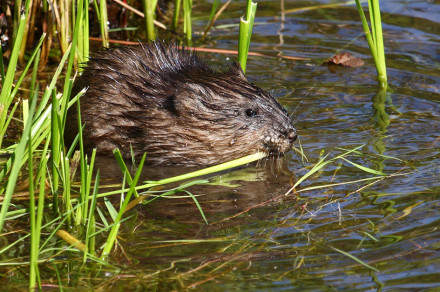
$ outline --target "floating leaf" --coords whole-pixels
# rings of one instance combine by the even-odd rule
[[[342,53],[337,54],[331,58],[327,61],[327,64],[331,64],[340,65],[348,67],[358,67],[363,66],[365,62],[362,59],[355,57],[349,53],[345,52],[340,52]]]

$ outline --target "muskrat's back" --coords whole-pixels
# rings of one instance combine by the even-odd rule
[[[82,75],[75,82],[72,93],[73,96],[84,88],[88,88],[80,101],[82,122],[86,124],[83,133],[85,149],[89,152],[96,147],[99,154],[112,155],[112,150],[118,147],[126,158],[130,157],[132,151],[137,158],[147,151],[147,163],[159,165],[211,165],[224,162],[260,151],[275,153],[282,153],[288,150],[296,137],[296,131],[285,109],[268,93],[248,82],[239,66],[234,62],[226,72],[214,71],[192,53],[174,46],[169,46],[161,42],[130,47],[122,47],[104,50],[91,58]],[[77,118],[76,105],[69,110],[65,136],[68,143],[72,142],[77,132]]]

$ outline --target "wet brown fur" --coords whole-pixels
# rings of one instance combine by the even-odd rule
[[[215,72],[192,53],[174,46],[169,46],[161,41],[132,47],[123,47],[104,50],[92,57],[82,75],[76,81],[73,89],[72,96],[84,88],[89,88],[80,101],[82,122],[86,124],[83,133],[85,149],[90,152],[92,148],[97,148],[99,154],[112,155],[113,148],[119,148],[126,158],[131,157],[130,146],[137,158],[147,151],[147,162],[156,165],[211,165],[228,161],[259,151],[282,153],[288,150],[296,136],[296,132],[290,118],[284,108],[268,93],[248,82],[239,66],[233,63],[226,72]],[[77,118],[76,105],[69,111],[65,134],[67,143],[71,143],[77,132]]]

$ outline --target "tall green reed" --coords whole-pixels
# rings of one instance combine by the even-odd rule
[[[77,33],[77,52],[78,64],[84,64],[88,61],[89,55],[89,12],[88,14],[89,8],[89,1],[85,0],[77,0],[77,4],[75,25],[74,38]]]
[[[176,30],[178,26],[181,7],[183,7],[183,32],[185,36],[187,46],[192,46],[192,15],[193,1],[191,0],[175,0],[174,7],[173,16],[172,20],[171,27],[172,30]]]
[[[182,0],[175,0],[174,5],[173,15],[171,27],[172,30],[176,30],[178,26],[180,10],[181,10],[181,6]]]
[[[239,40],[238,53],[238,58],[242,69],[245,74],[246,68],[247,58],[250,45],[251,35],[257,7],[257,3],[252,2],[252,0],[248,0],[247,5],[245,17],[240,18]]]
[[[3,51],[1,43],[0,46],[0,75],[1,81],[0,86],[1,84],[2,88],[5,80],[4,62],[3,57]]]
[[[4,136],[7,126],[5,123],[7,119],[8,111],[13,99],[11,95],[11,91],[16,68],[20,52],[21,45],[23,40],[27,21],[29,17],[29,12],[30,0],[26,0],[24,12],[20,16],[20,20],[17,26],[18,28],[15,36],[13,39],[14,42],[12,52],[10,57],[7,71],[5,77],[0,95],[0,148],[1,148]],[[1,233],[1,227],[0,230]]]
[[[99,7],[96,1],[92,2],[94,3],[95,10],[97,13],[98,20],[100,25],[100,29],[103,47],[109,47],[109,34],[108,19],[107,6],[107,2],[105,1],[99,1]]]
[[[42,161],[44,167],[40,168],[42,172],[38,174],[41,175],[40,186],[40,192],[38,198],[38,209],[35,205],[35,198],[34,189],[37,185],[34,186],[33,161],[32,138],[30,130],[27,137],[28,160],[29,172],[29,188],[30,230],[31,236],[30,257],[29,287],[35,287],[37,279],[39,284],[40,284],[38,269],[38,260],[39,252],[38,254],[40,239],[42,220],[42,215],[44,207],[44,192],[46,173],[45,160],[46,162],[47,157],[43,157]],[[38,86],[32,101],[28,122],[30,125],[32,120],[38,98]]]
[[[145,26],[147,34],[147,39],[150,40],[154,40],[157,38],[156,35],[156,31],[154,25],[154,21],[156,18],[156,12],[157,0],[143,0],[142,2],[143,4],[144,12],[145,18],[144,16],[145,22]]]
[[[361,20],[370,50],[375,63],[376,68],[378,76],[379,88],[386,90],[387,86],[387,77],[384,47],[382,27],[380,8],[379,4],[379,0],[368,0],[368,4],[371,30],[370,29],[361,4],[359,0],[356,0],[356,3]]]
[[[193,1],[191,0],[183,0],[184,21],[184,31],[186,39],[187,44],[192,47],[192,11]]]

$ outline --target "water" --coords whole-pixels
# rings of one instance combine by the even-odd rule
[[[192,199],[160,200],[131,212],[134,217],[122,225],[118,251],[113,254],[116,268],[107,268],[91,282],[82,276],[81,271],[68,271],[74,281],[64,284],[73,286],[139,290],[154,289],[160,291],[193,289],[203,291],[271,291],[278,290],[301,291],[333,290],[384,291],[435,290],[440,288],[440,212],[440,22],[440,1],[382,1],[384,33],[389,85],[392,90],[386,97],[376,96],[377,88],[376,74],[355,5],[315,9],[280,15],[280,2],[259,2],[251,50],[257,52],[311,58],[307,61],[294,61],[271,57],[249,57],[247,71],[248,78],[259,86],[272,92],[295,117],[302,147],[308,162],[292,151],[280,162],[265,162],[234,172],[233,186],[200,186],[190,189],[194,195],[200,195],[199,200],[210,224],[205,224]],[[228,25],[236,23],[243,10],[242,4],[232,3],[229,10],[218,22],[207,41],[209,45],[218,48],[235,49],[238,27]],[[352,162],[391,175],[383,180],[364,180],[376,176],[360,170],[345,160],[337,160],[303,182],[294,193],[288,191],[293,183],[309,171],[311,166],[327,154],[332,158],[358,146],[358,154],[347,157]],[[367,62],[359,68],[330,67],[321,63],[340,51],[349,52]],[[335,1],[286,1],[285,10],[331,3]],[[222,55],[208,55],[216,64],[224,64],[230,58]],[[209,10],[209,3],[197,3],[196,15]],[[195,30],[201,31],[206,22],[195,22]],[[307,189],[337,183],[327,188]],[[369,266],[362,265],[348,255],[353,256]],[[219,180],[229,181],[224,173]],[[166,177],[170,170],[163,170]]]
[[[390,291],[439,288],[440,190],[440,24],[440,1],[387,1],[383,6],[383,23],[389,82],[392,92],[382,101],[376,95],[377,88],[376,73],[354,5],[286,14],[284,22],[280,23],[279,2],[260,2],[251,50],[266,53],[310,58],[310,61],[293,61],[275,58],[250,57],[246,75],[257,85],[273,92],[290,112],[295,111],[301,144],[309,162],[304,164],[299,155],[290,152],[284,162],[289,172],[251,167],[242,171],[254,175],[239,187],[207,189],[203,187],[193,190],[193,194],[208,194],[200,199],[211,225],[205,225],[191,200],[161,200],[149,207],[139,208],[136,229],[126,227],[124,249],[131,262],[120,274],[135,274],[139,287],[163,290],[193,288],[200,290],[287,290],[291,291],[330,290]],[[392,175],[375,183],[363,181],[347,184],[341,184],[374,177],[339,159],[302,183],[298,190],[335,183],[342,185],[285,195],[290,186],[289,180],[298,179],[309,170],[304,168],[328,153],[332,157],[361,145],[359,155],[348,158],[353,162]],[[320,63],[339,51],[347,51],[365,60],[367,65],[357,68],[329,67]],[[237,27],[225,26],[213,31],[210,40],[218,48],[234,49]],[[324,4],[328,1],[285,2],[286,9]],[[217,25],[234,23],[241,12],[227,14]],[[370,265],[373,269],[361,265],[344,252]],[[222,64],[227,57],[217,55],[211,58]],[[111,284],[122,287],[125,281],[119,279]],[[384,127],[384,116],[389,118],[389,125]]]

